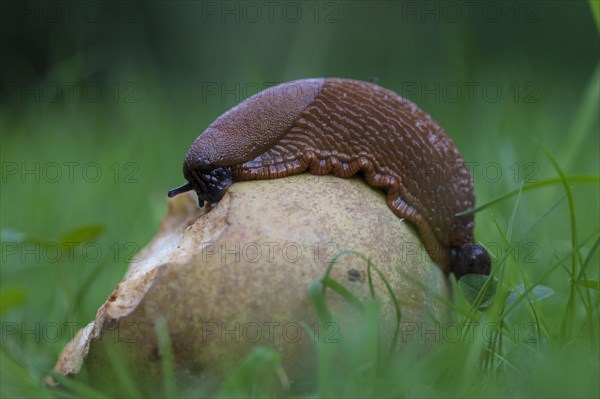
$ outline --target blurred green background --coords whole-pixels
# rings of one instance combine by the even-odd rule
[[[547,147],[568,176],[598,176],[599,170],[598,79],[599,39],[590,3],[583,1],[496,1],[479,3],[432,1],[258,2],[128,1],[120,2],[6,1],[1,3],[1,101],[0,120],[2,265],[0,271],[2,295],[2,352],[16,367],[2,369],[2,392],[13,394],[28,392],[14,377],[24,371],[36,382],[50,368],[69,337],[63,323],[84,326],[123,276],[131,256],[152,238],[167,207],[166,191],[184,182],[180,167],[190,143],[214,119],[246,97],[274,84],[300,78],[333,76],[365,80],[371,79],[417,103],[446,129],[472,170],[479,205],[521,185],[559,176],[541,147]],[[532,232],[515,260],[532,276],[541,276],[545,267],[570,250],[572,243],[569,209],[565,200]],[[599,232],[599,188],[597,184],[572,184],[579,241]],[[522,195],[511,226],[518,237],[564,193],[558,185]],[[476,238],[494,251],[503,243],[495,223],[506,229],[515,205],[514,197],[477,214]],[[559,294],[547,301],[561,310],[568,287],[565,276],[553,274],[544,282]],[[57,243],[67,233],[81,227],[71,238],[93,242],[56,257]],[[39,329],[50,322],[63,326],[55,340]],[[592,240],[584,245],[584,253],[593,245]]]

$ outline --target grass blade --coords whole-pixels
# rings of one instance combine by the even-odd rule
[[[170,398],[174,397],[177,391],[176,388],[176,383],[174,369],[174,358],[169,331],[166,319],[161,316],[156,318],[154,326],[155,333],[157,337],[159,353],[161,364],[161,368],[163,380],[164,397]]]
[[[524,192],[558,184],[563,184],[563,180],[559,178],[551,178],[528,184],[499,196],[478,207],[456,214],[456,216],[460,216],[474,214],[516,195],[520,192]],[[600,176],[573,176],[565,178],[568,183],[589,183],[596,184],[600,183]]]
[[[567,197],[570,217],[571,237],[572,248],[576,248],[578,245],[577,234],[577,227],[575,215],[574,202],[572,191],[566,179],[566,176],[556,159],[546,146],[541,144],[542,149],[559,175],[561,179]],[[571,276],[571,285],[569,295],[569,299],[566,307],[561,330],[563,337],[568,337],[572,323],[575,310],[577,285],[575,279],[579,257],[580,257],[578,251],[574,251],[572,255]]]
[[[360,311],[364,311],[364,306],[362,302],[352,293],[345,287],[337,281],[330,278],[326,280],[321,280],[321,283],[325,286],[331,289]]]
[[[263,347],[256,347],[249,355],[244,358],[239,366],[230,374],[228,379],[223,385],[219,394],[219,398],[242,397],[252,397],[256,396],[255,391],[257,382],[261,377],[273,372],[277,373],[277,370],[280,366],[281,358],[281,354],[271,349]]]

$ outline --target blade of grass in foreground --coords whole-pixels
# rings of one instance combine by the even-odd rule
[[[387,353],[391,355],[394,351],[397,345],[400,333],[402,314],[399,301],[388,281],[383,273],[373,264],[369,258],[357,251],[351,250],[344,250],[335,256],[329,263],[323,278],[319,280],[313,281],[310,287],[310,293],[311,299],[316,308],[317,313],[321,316],[321,321],[327,321],[331,319],[331,313],[327,307],[324,296],[326,288],[330,288],[339,295],[356,308],[364,313],[365,307],[363,303],[352,293],[337,281],[329,277],[334,266],[341,257],[351,254],[355,254],[360,258],[367,261],[367,273],[370,292],[373,299],[376,299],[371,270],[374,270],[382,281],[391,299],[395,309],[396,323],[394,334],[390,345],[390,349]],[[318,290],[319,285],[323,286],[323,290]]]
[[[353,294],[345,287],[337,281],[333,279],[329,278],[329,279],[320,281],[322,284],[335,292],[343,298],[349,303],[359,310],[364,311],[364,306],[362,302]]]
[[[164,396],[168,398],[174,397],[177,392],[174,369],[174,362],[171,342],[167,322],[164,317],[161,316],[156,318],[154,326],[155,334],[157,336],[163,381]]]
[[[23,391],[19,392],[21,396],[41,397],[50,397],[47,390],[46,391],[36,378],[31,375],[27,365],[22,364],[23,360],[17,360],[18,358],[3,347],[0,347],[0,378],[5,382],[0,389],[0,394],[2,398],[15,396],[13,390],[11,393],[11,388],[17,386]],[[6,338],[3,335],[2,339]],[[6,380],[10,381],[7,384]]]
[[[115,376],[116,378],[122,393],[128,397],[142,397],[142,394],[138,388],[139,388],[134,378],[129,371],[121,354],[113,347],[107,345],[106,351]]]
[[[398,299],[388,281],[380,270],[374,265],[373,265],[369,259],[368,266],[368,276],[371,293],[374,296],[374,291],[372,282],[371,269],[375,270],[384,284],[393,303],[395,311],[396,320],[396,324],[394,334],[392,341],[390,345],[390,351],[388,352],[390,356],[387,360],[389,361],[397,346],[398,341],[401,327],[402,314],[400,306]]]
[[[513,207],[513,211],[511,213],[507,230],[505,237],[506,241],[510,242],[512,235],[514,224],[519,206],[520,200],[522,197],[524,181],[522,179],[519,189],[515,203]]]
[[[547,147],[540,143],[542,149],[550,161],[560,177],[565,192],[567,196],[570,217],[571,237],[572,248],[578,248],[577,229],[577,225],[575,215],[573,194],[571,188],[568,183],[565,175],[557,160]],[[561,333],[564,339],[570,334],[570,329],[572,325],[573,318],[575,311],[577,285],[575,279],[577,272],[578,261],[580,257],[578,251],[574,251],[572,255],[571,273],[571,284],[568,302],[566,307],[561,329]]]
[[[595,68],[590,79],[585,88],[580,106],[576,116],[574,118],[566,136],[568,139],[565,144],[566,148],[562,149],[561,153],[564,167],[570,167],[574,161],[578,159],[578,155],[587,144],[586,137],[591,134],[597,134],[597,127],[600,108],[600,63],[598,63]],[[594,0],[596,5],[600,4],[599,0]]]
[[[286,375],[279,372],[281,359],[282,357],[280,353],[265,347],[258,347],[253,350],[229,376],[228,380],[224,383],[219,395],[220,398],[240,397],[253,397],[259,395],[262,392],[254,392],[259,378],[271,372],[276,372],[282,381],[282,384],[286,389],[288,384],[286,380],[281,378]]]
[[[594,255],[598,250],[600,246],[600,236],[595,242],[591,250],[590,250],[583,263],[583,265],[577,278],[578,282],[579,280],[580,282],[584,275],[584,273],[587,269],[591,263],[592,259]]]
[[[488,277],[472,305],[472,313],[479,309],[483,301],[484,296],[490,288],[497,270],[499,266],[503,265],[507,258],[530,233],[551,213],[555,210],[557,206],[561,203],[565,196],[565,194],[531,224],[526,232],[518,239],[508,246],[497,262],[496,267],[492,269],[492,273]],[[501,232],[505,240],[508,238]],[[500,229],[498,225],[499,231]]]
[[[328,308],[325,300],[325,296],[322,291],[321,288],[322,285],[321,280],[315,280],[310,283],[309,289],[309,294],[311,301],[319,319],[322,323],[326,323],[331,321],[332,317],[331,313]]]
[[[71,391],[76,395],[83,398],[91,398],[103,399],[109,397],[104,394],[96,390],[85,383],[83,383],[57,373],[52,372],[50,376],[63,386]]]
[[[589,0],[589,4],[598,30],[600,34],[600,2],[597,0]]]
[[[327,268],[321,281],[328,280],[332,270],[337,261],[343,257],[351,254],[355,254],[361,258],[368,263],[368,259],[362,254],[356,251],[349,249],[344,249],[334,256],[328,264]],[[327,287],[324,285],[322,288],[323,295],[325,292]]]
[[[330,278],[332,269],[339,259],[347,255],[354,254],[366,261],[370,264],[370,261],[362,254],[354,250],[346,249],[335,255],[328,265],[323,277],[312,282],[309,287],[309,292],[311,300],[319,317],[322,322],[330,321],[331,317],[331,313],[328,308],[325,299],[325,295],[327,288],[331,289],[360,311],[364,311],[363,303],[353,294],[341,284],[335,280]]]
[[[474,214],[505,200],[517,194],[522,191],[528,191],[557,184],[563,184],[563,180],[559,178],[550,178],[552,179],[547,179],[537,182],[525,185],[521,188],[515,189],[497,197],[478,207],[457,214],[456,216],[460,216]],[[565,178],[568,183],[600,183],[600,176],[573,176]]]
[[[571,257],[572,253],[580,249],[584,246],[586,242],[590,240],[596,233],[594,234],[583,241],[579,244],[579,247],[575,248],[570,251],[551,266],[547,268],[531,286],[523,291],[515,301],[511,303],[509,307],[504,311],[504,318],[521,303],[520,302],[528,296],[536,286],[540,285],[542,281],[555,271],[563,262]]]

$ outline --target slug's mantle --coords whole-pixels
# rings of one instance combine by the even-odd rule
[[[298,381],[315,368],[314,341],[300,325],[319,325],[309,295],[308,284],[324,275],[328,263],[334,255],[345,249],[352,249],[370,257],[383,273],[399,299],[402,309],[402,321],[430,329],[435,328],[431,317],[443,322],[447,310],[414,282],[425,285],[428,291],[443,296],[449,296],[449,284],[442,271],[427,255],[413,226],[395,216],[386,204],[384,194],[371,188],[359,179],[343,179],[305,174],[283,179],[239,183],[232,186],[214,209],[198,208],[192,194],[182,195],[169,200],[169,209],[156,236],[135,258],[125,277],[98,311],[96,320],[80,332],[64,349],[55,367],[57,373],[73,376],[84,375],[92,385],[105,387],[114,384],[114,369],[107,348],[123,357],[128,371],[137,379],[144,381],[161,381],[161,362],[156,335],[156,320],[163,318],[171,340],[177,378],[222,378],[256,345],[267,345],[283,354],[283,369],[290,379]],[[360,298],[370,298],[366,272],[366,262],[359,256],[349,255],[340,258],[330,275]],[[380,279],[374,276],[375,291],[382,302],[383,324],[389,327],[396,321],[394,307]],[[327,302],[332,310],[341,310],[345,303],[338,295],[327,293]],[[239,339],[235,340],[223,332],[237,329]],[[331,331],[321,331],[322,338]]]

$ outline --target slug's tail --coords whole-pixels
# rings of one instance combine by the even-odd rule
[[[193,189],[192,185],[188,182],[183,185],[174,189],[170,190],[168,193],[168,197],[171,198],[177,195],[184,193]]]

